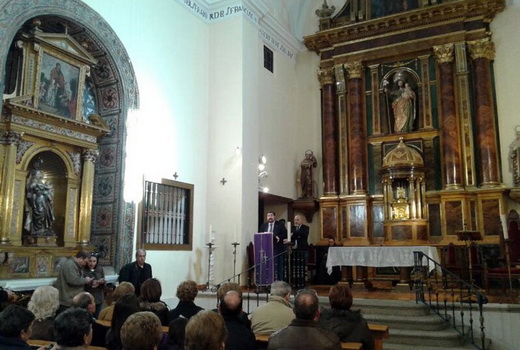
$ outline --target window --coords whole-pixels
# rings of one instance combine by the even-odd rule
[[[274,66],[273,59],[273,51],[271,50],[266,46],[264,46],[264,68],[265,68],[271,72],[273,72],[274,69],[273,64]]]
[[[144,248],[151,250],[192,250],[192,224],[193,202],[193,185],[165,179],[159,183],[145,180],[143,198],[140,208],[140,224],[139,222],[141,240]]]

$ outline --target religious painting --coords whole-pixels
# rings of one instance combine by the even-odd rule
[[[80,74],[80,68],[51,55],[44,51],[41,60],[40,76],[38,92],[38,108],[43,111],[49,113],[72,119],[76,119],[76,115],[78,103],[78,97]]]
[[[29,274],[30,268],[29,263],[30,265],[30,258],[27,256],[16,256],[18,257],[14,257],[10,258],[9,263],[9,273],[18,275]]]
[[[37,256],[36,259],[36,274],[38,277],[42,277],[49,276],[51,271],[51,257],[49,256]]]
[[[418,8],[418,0],[371,0],[371,17],[376,18],[390,15]]]

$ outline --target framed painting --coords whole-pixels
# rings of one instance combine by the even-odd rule
[[[9,263],[9,271],[10,275],[21,276],[28,276],[30,272],[30,257],[28,256],[18,256],[10,258]]]
[[[37,105],[40,110],[47,113],[51,113],[59,116],[71,119],[77,119],[77,111],[80,104],[80,92],[82,89],[81,68],[79,64],[75,65],[70,61],[57,57],[46,51],[42,51],[40,68],[39,73],[39,80],[37,84]]]

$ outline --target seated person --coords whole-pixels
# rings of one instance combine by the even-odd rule
[[[159,318],[154,313],[144,311],[146,312],[138,312],[128,317],[121,329],[121,341],[123,350],[157,350],[163,336],[163,332]]]
[[[359,310],[355,311],[351,310],[353,299],[350,289],[345,285],[339,284],[331,287],[329,293],[330,309],[326,308],[322,310],[321,315],[318,321],[319,327],[333,332],[339,337],[341,342],[353,342],[362,343],[364,350],[374,350],[374,340],[371,334],[366,320],[361,315]]]
[[[221,284],[217,290],[217,308],[216,308],[212,310],[218,313],[219,312],[218,308],[221,300],[229,291],[236,291],[240,296],[242,299],[242,290],[240,286],[240,285],[234,282],[228,282]],[[248,317],[247,313],[246,313],[242,311],[241,315],[240,316],[241,321],[245,324],[250,328],[251,328],[251,322]]]
[[[174,309],[170,310],[168,314],[168,319],[170,323],[177,318],[181,316],[187,319],[204,309],[194,304],[194,300],[198,293],[197,286],[194,281],[184,281],[178,286],[177,290],[176,295],[179,300],[178,305]]]
[[[252,312],[251,317],[252,331],[256,334],[263,334],[268,335],[289,325],[295,317],[291,304],[289,303],[291,292],[291,287],[287,282],[281,281],[276,281],[271,284],[271,294],[267,303],[257,308]]]
[[[221,300],[219,306],[219,311],[225,322],[228,334],[225,344],[225,350],[241,350],[256,349],[256,341],[254,333],[251,331],[250,327],[241,320],[242,308],[242,297],[237,291],[229,291]]]
[[[110,350],[120,350],[122,349],[120,332],[123,325],[128,318],[130,316],[140,311],[139,302],[138,297],[134,293],[121,296],[116,303],[114,307],[114,311],[113,316],[111,322],[111,326],[106,335],[105,346]]]
[[[72,307],[64,311],[57,316],[54,323],[54,330],[56,345],[50,350],[58,350],[74,348],[82,348],[87,349],[91,342],[93,333],[92,328],[92,318],[86,310]]]
[[[91,345],[96,346],[104,346],[105,342],[106,334],[109,328],[96,322],[94,316],[96,312],[96,305],[94,297],[88,292],[81,292],[72,298],[72,303],[74,307],[80,308],[86,310],[92,319],[93,336],[91,340]]]
[[[56,313],[59,308],[59,291],[52,286],[40,286],[34,291],[28,304],[28,308],[35,316],[35,321],[33,322],[31,339],[43,340],[54,341],[54,333],[53,326]]]
[[[227,336],[227,331],[223,317],[219,314],[212,311],[201,311],[191,318],[186,326],[185,339],[185,350],[224,350]]]
[[[135,289],[133,285],[129,282],[121,282],[114,290],[110,297],[111,300],[108,306],[102,309],[99,314],[98,320],[111,321],[113,314],[114,310],[114,306],[118,299],[124,295],[131,294],[135,294]]]
[[[0,349],[13,350],[30,350],[31,348],[27,343],[31,335],[32,324],[35,318],[34,314],[30,311],[17,305],[9,305],[0,314]]]
[[[332,274],[329,275],[326,266],[328,254],[329,247],[336,246],[336,242],[334,236],[328,236],[328,246],[316,246],[316,257],[317,269],[314,283],[320,285],[333,285],[337,283],[341,280],[341,271],[340,266],[334,266],[332,270]]]
[[[156,314],[159,318],[163,326],[168,326],[168,310],[167,306],[164,302],[160,300],[162,293],[162,288],[159,280],[155,278],[151,278],[142,283],[140,294],[140,305],[141,311],[150,311]]]
[[[169,327],[168,335],[165,343],[159,346],[159,350],[184,350],[185,335],[185,331],[187,323],[188,323],[188,319],[183,317],[179,317],[174,320],[170,322]]]

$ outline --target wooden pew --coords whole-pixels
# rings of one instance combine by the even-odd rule
[[[55,344],[55,342],[54,341],[40,340],[35,340],[31,339],[26,342],[31,346],[31,347],[36,348],[44,347],[48,349],[52,348]],[[107,350],[107,349],[103,347],[90,346],[89,345],[88,350]]]
[[[96,320],[96,324],[97,323],[104,326],[109,328],[111,327],[111,323],[110,321],[100,320]],[[163,332],[166,334],[168,334],[169,330],[169,327],[167,326],[162,326]]]
[[[361,343],[347,342],[343,342],[341,343],[342,349],[349,350],[362,350],[362,345]],[[269,337],[269,335],[255,335],[255,336],[257,344],[258,345],[262,346],[260,347],[266,349]]]
[[[368,326],[371,333],[374,339],[375,349],[376,350],[383,350],[383,339],[388,338],[389,334],[389,326],[385,325],[373,324],[369,323]]]

